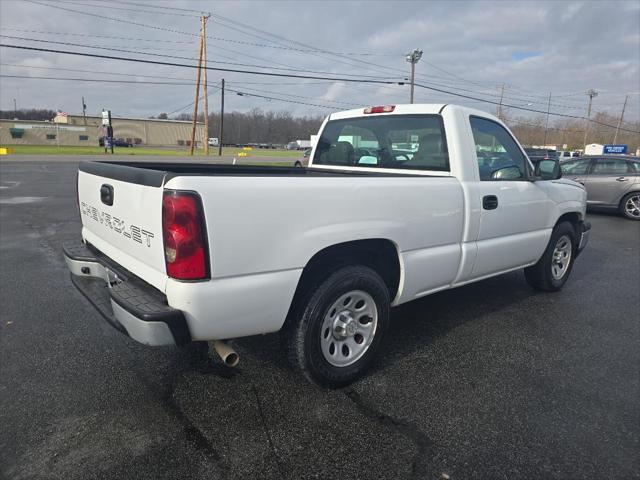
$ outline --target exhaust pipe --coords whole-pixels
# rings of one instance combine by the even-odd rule
[[[239,362],[239,356],[229,344],[224,341],[218,340],[213,340],[213,346],[216,352],[219,356],[225,365],[231,367],[236,367]]]

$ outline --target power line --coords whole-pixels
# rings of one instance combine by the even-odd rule
[[[35,79],[44,80],[77,81],[78,82],[109,83],[128,84],[163,85],[186,86],[193,86],[193,81],[181,83],[177,82],[147,81],[124,80],[108,79],[92,79],[82,78],[60,77],[34,76],[22,75],[0,74],[0,77],[9,78]]]
[[[44,70],[73,72],[99,74],[143,78],[152,78],[170,80],[189,81],[193,83],[193,79],[176,77],[170,77],[158,75],[149,75],[125,73],[105,71],[66,68],[60,67],[50,67],[16,64],[4,63],[0,63],[0,66],[4,66],[16,68],[23,68]],[[243,85],[262,85],[285,86],[327,85],[329,83],[333,83],[333,81],[327,80],[322,81],[306,82],[255,82],[233,81],[234,84]],[[208,83],[209,87],[212,84]]]
[[[359,78],[333,77],[310,75],[303,75],[287,73],[268,72],[215,67],[206,66],[208,70],[236,73],[271,76],[276,77],[325,80],[359,83],[367,83],[387,85],[397,84],[401,85],[405,83],[389,80],[382,80]],[[90,53],[41,48],[18,45],[0,44],[0,47],[19,49],[24,50],[63,54],[96,58],[151,64],[189,68],[200,68],[196,65],[184,64],[152,60],[123,57]]]
[[[190,15],[172,12],[162,12],[158,11],[134,9],[110,5],[105,5],[89,4],[71,0],[63,0],[63,3],[74,5],[86,6],[98,8],[105,8],[111,10],[117,10],[166,15],[176,15],[194,18],[198,16],[191,14]],[[302,53],[311,53],[318,50],[301,49],[290,47],[257,43],[249,42],[221,37],[213,36],[206,36],[209,39],[243,45],[294,51]],[[375,56],[399,56],[396,54],[385,54],[357,52],[342,52],[341,55]],[[150,7],[154,5],[149,5]]]
[[[129,5],[134,5],[146,7],[150,7],[160,9],[166,9],[176,11],[182,11],[196,13],[200,14],[205,13],[212,13],[201,10],[190,9],[184,8],[174,7],[176,6],[167,7],[160,5],[140,3],[131,1],[107,0],[110,3],[115,3]],[[98,0],[101,1],[106,1],[104,0]]]
[[[553,112],[549,112],[513,105],[502,103],[503,107],[526,111],[536,113],[547,114],[560,117],[578,119],[583,120],[587,120],[587,118],[582,116],[572,115]],[[416,83],[416,86],[441,93],[483,102],[497,105],[501,103],[490,100],[474,97],[467,95],[459,94],[441,89],[428,86]],[[592,122],[604,126],[615,128],[615,126],[591,119],[590,122]],[[619,129],[622,130],[633,133],[640,133],[640,131],[625,129]]]
[[[320,97],[313,97],[291,94],[292,93],[276,92],[246,87],[243,87],[243,90],[269,94],[281,95],[289,97],[308,99],[318,99],[322,100],[326,102],[338,104],[355,107],[360,107],[363,105],[359,103],[346,102],[326,99]],[[234,84],[239,82],[226,82]]]
[[[96,49],[126,53],[184,60],[199,60],[191,57],[151,53],[111,47],[92,45],[81,44],[70,42],[62,42],[50,40],[28,38],[24,37],[19,37],[0,34],[0,37],[26,41],[78,47]],[[276,70],[303,72],[333,75],[333,72],[306,70],[297,67],[287,68],[249,64],[234,62],[228,62],[216,60],[208,60],[209,62],[230,65]],[[337,73],[336,75],[354,76],[361,77],[365,77],[377,79],[385,79],[385,77],[380,77],[365,75],[342,73]]]
[[[195,37],[199,35],[189,32],[187,32],[155,25],[151,25],[143,23],[115,17],[111,17],[94,13],[63,7],[59,5],[54,5],[37,1],[38,0],[24,0],[30,3],[70,12],[99,18],[105,20],[109,20],[133,25],[146,28],[173,33]],[[217,47],[220,49],[229,52],[264,61],[262,58],[222,47]],[[272,62],[289,68],[291,66],[278,62],[272,61]]]
[[[176,16],[180,16],[192,18],[196,18],[199,16],[195,14],[190,14],[175,12],[163,12],[151,10],[147,10],[112,6],[113,5],[107,5],[89,4],[81,2],[70,0],[57,0],[62,3],[74,5],[91,7],[96,8],[107,8],[111,10],[117,9],[118,10],[135,12],[144,13],[148,13],[162,15]]]
[[[24,0],[30,3],[79,14],[100,18],[104,20],[109,20],[133,25],[141,27],[196,37],[199,35],[193,33],[155,25],[151,25],[143,23],[120,18],[107,16],[60,6],[42,2],[35,0]],[[229,52],[247,57],[256,59],[261,61],[265,61],[264,59],[253,55],[218,46],[217,48]],[[291,67],[291,66],[283,63],[274,61],[270,62],[287,67]],[[354,64],[347,64],[352,66]]]
[[[139,41],[159,43],[169,43],[176,44],[195,45],[195,41],[184,41],[161,39],[137,38],[95,34],[67,32],[57,32],[16,28],[10,27],[6,27],[2,26],[0,29],[27,33],[34,33],[52,35],[62,35],[71,36],[90,37],[121,40],[132,41]]]
[[[355,83],[381,84],[386,85],[403,84],[403,82],[395,82],[391,81],[332,77],[325,77],[306,75],[302,75],[244,70],[215,67],[207,67],[208,70],[281,77],[339,81]],[[26,50],[46,52],[115,60],[189,68],[199,68],[195,65],[183,64],[142,59],[130,58],[79,52],[74,52],[15,45],[0,44],[0,47],[13,48]],[[483,102],[491,104],[498,105],[498,102],[453,92],[438,88],[416,83],[416,86],[429,90],[454,96]],[[531,112],[545,114],[546,112],[539,110],[523,107],[515,105],[503,104],[504,107]],[[575,115],[562,114],[555,112],[548,112],[551,115],[568,118],[581,119],[587,118]],[[613,128],[616,127],[596,120],[590,120],[594,123]],[[636,131],[623,128],[619,130],[635,133],[640,133],[640,131]],[[318,105],[308,104],[312,106],[320,106]],[[323,109],[327,106],[321,106]]]

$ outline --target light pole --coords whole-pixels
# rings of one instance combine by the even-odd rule
[[[585,149],[586,151],[587,139],[588,133],[590,125],[590,118],[593,98],[597,96],[598,92],[593,89],[591,89],[586,92],[586,94],[589,98],[587,114],[585,129],[584,134],[584,141]]]
[[[411,80],[410,99],[410,103],[413,104],[414,102],[414,94],[415,72],[415,66],[422,56],[423,51],[415,49],[406,55],[406,61],[411,64]]]

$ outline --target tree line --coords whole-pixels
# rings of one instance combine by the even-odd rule
[[[24,120],[43,121],[52,120],[57,114],[56,110],[32,108],[30,109],[8,110],[0,110],[0,119],[5,119],[14,120],[12,119]]]
[[[615,133],[619,118],[603,112],[599,112],[592,115],[592,122],[587,126],[586,120],[578,119],[555,119],[551,118],[546,127],[546,115],[535,117],[517,117],[507,114],[504,119],[505,123],[510,127],[514,134],[523,145],[555,145],[561,148],[566,144],[568,149],[584,149],[585,127],[587,128],[587,143],[610,144],[615,143],[629,145],[629,153],[634,153],[640,145],[640,133],[634,133],[640,131],[640,122],[623,122],[616,138]]]
[[[224,144],[241,144],[258,143],[283,144],[300,139],[308,140],[310,136],[317,133],[325,115],[317,115],[294,116],[291,112],[283,111],[262,111],[259,107],[247,112],[241,112],[235,111],[225,112],[223,139]],[[209,113],[209,137],[219,137],[220,121],[220,112]],[[192,120],[192,114],[183,113],[172,118],[178,120]],[[204,122],[204,115],[200,114],[198,118],[198,122]],[[160,113],[157,118],[167,118],[166,114]]]
[[[315,115],[295,116],[289,111],[266,111],[256,108],[247,112],[230,111],[225,113],[223,141],[226,144],[237,144],[260,143],[283,144],[300,139],[309,139],[310,135],[316,134],[325,115]],[[584,145],[584,133],[587,122],[581,119],[550,118],[547,126],[545,114],[535,117],[520,117],[505,111],[503,119],[523,145],[555,145],[561,148],[566,144],[568,149],[582,149]],[[592,117],[593,121],[588,124],[587,143],[613,144],[618,118],[603,112],[597,112]],[[0,118],[5,119],[36,120],[52,120],[56,114],[55,110],[33,108],[16,110],[0,110]],[[629,152],[634,152],[640,145],[640,134],[625,130],[640,131],[640,122],[623,122],[615,143],[629,145]],[[209,116],[209,137],[219,137],[220,117],[219,112],[212,112]],[[192,120],[192,114],[184,113],[171,118],[178,120]],[[167,113],[161,113],[156,117],[150,118],[169,119]],[[197,121],[204,122],[204,116],[200,114]]]

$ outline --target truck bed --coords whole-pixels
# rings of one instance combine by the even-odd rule
[[[255,176],[259,177],[268,176],[280,177],[285,176],[310,177],[360,177],[383,176],[388,177],[407,176],[403,174],[387,173],[383,171],[377,172],[355,171],[317,169],[300,167],[210,164],[196,163],[166,163],[92,161],[80,163],[79,170],[90,174],[113,179],[150,186],[161,186],[163,182],[177,176]]]

